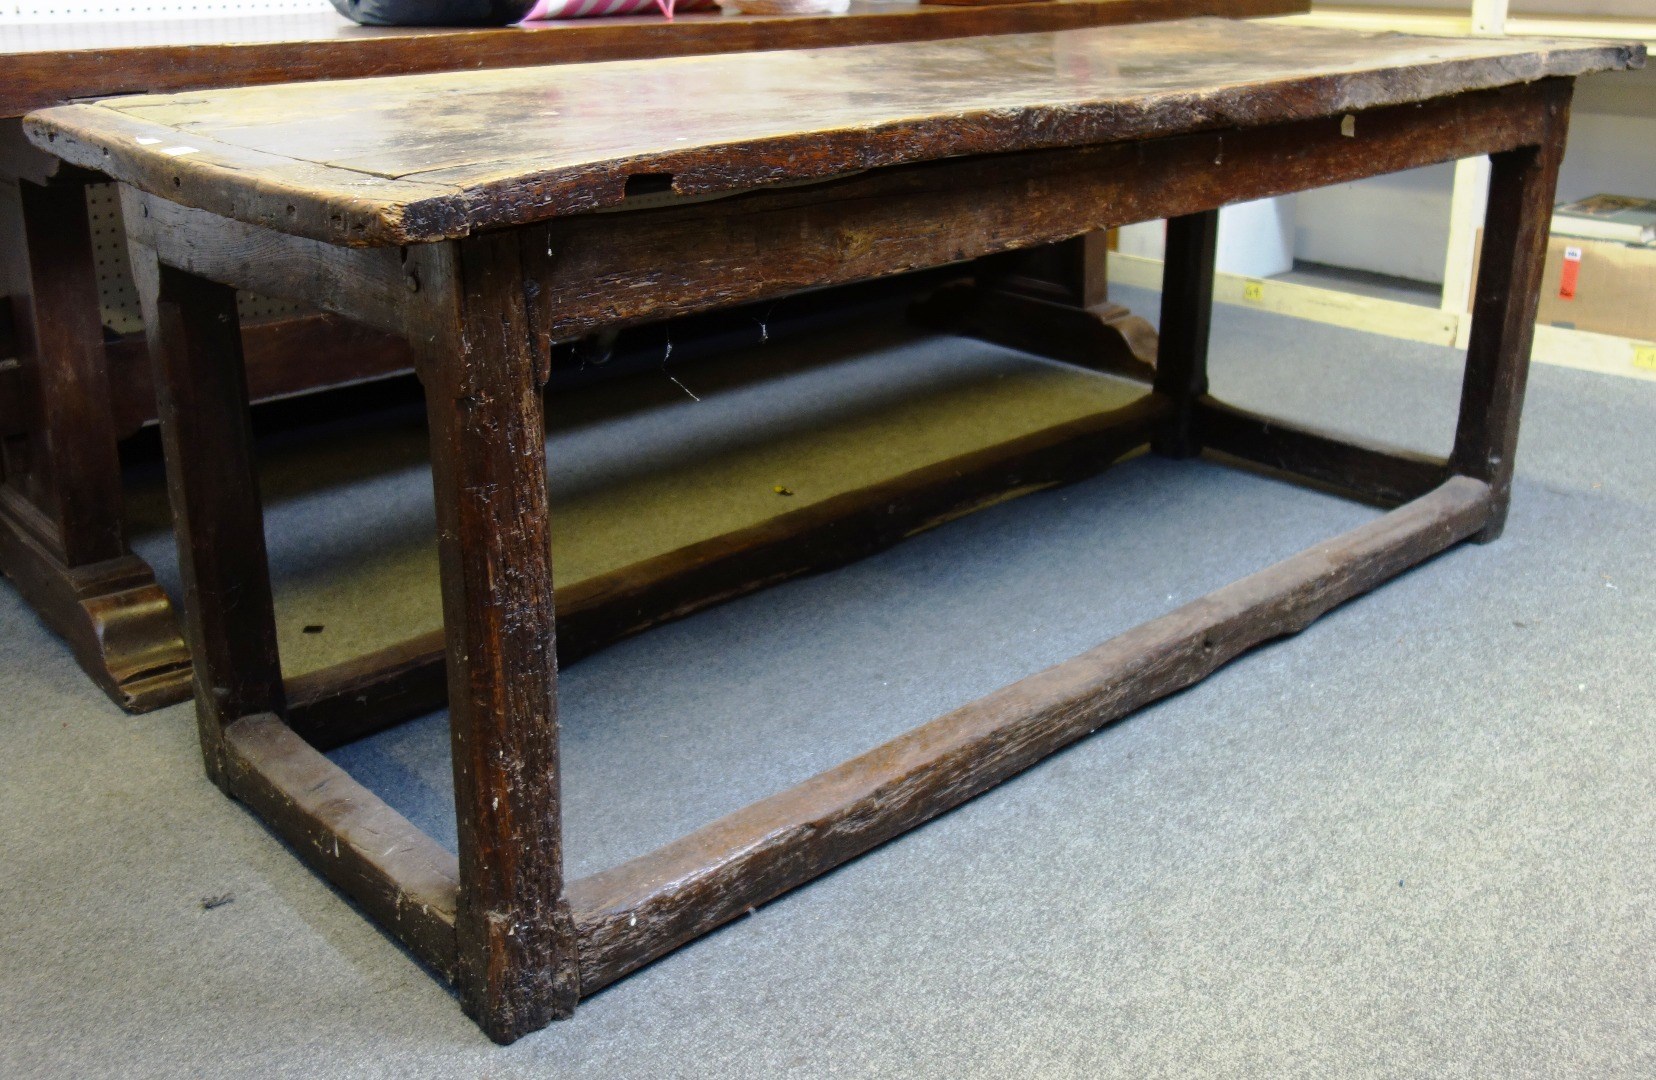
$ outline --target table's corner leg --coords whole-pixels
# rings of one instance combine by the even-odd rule
[[[1202,445],[1197,405],[1208,389],[1207,364],[1211,322],[1219,211],[1211,210],[1168,219],[1160,327],[1160,348],[1153,389],[1170,400],[1175,407],[1162,434],[1152,444],[1157,454],[1183,459],[1201,453]]]
[[[428,401],[444,611],[461,885],[456,923],[457,979],[464,1008],[492,1039],[506,1043],[572,1013],[579,994],[575,933],[563,887],[552,581],[542,395],[549,359],[534,342],[516,233],[498,233],[411,250],[430,325],[414,335]]]
[[[1572,83],[1557,79],[1546,95],[1546,134],[1540,143],[1491,155],[1490,185],[1458,422],[1450,464],[1451,471],[1489,483],[1492,494],[1489,521],[1470,539],[1484,544],[1501,536],[1509,509],[1515,456],[1557,178],[1563,155]]]
[[[1070,364],[1148,381],[1152,376],[1157,354],[1157,336],[1153,325],[1120,305],[1107,302],[1104,233],[1092,233],[1040,247],[975,260],[972,280],[949,283],[910,307],[910,318],[921,326],[941,331],[968,335]]]
[[[78,174],[41,183],[18,179],[5,196],[6,229],[17,252],[6,265],[17,328],[19,417],[0,417],[0,476],[0,567],[48,625],[67,640],[84,671],[118,704],[130,711],[144,711],[188,698],[191,674],[188,655],[170,603],[147,565],[127,548],[123,522],[123,495],[83,177]]]
[[[226,791],[224,728],[246,715],[284,712],[283,690],[255,461],[235,289],[160,263],[152,249],[134,244],[132,261],[156,372],[158,412],[185,599],[186,624],[195,664],[195,695],[204,761],[209,776]]]

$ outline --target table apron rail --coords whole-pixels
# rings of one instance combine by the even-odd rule
[[[1115,227],[1536,144],[1546,136],[1547,116],[1568,106],[1572,81],[1548,78],[1531,84],[1307,121],[1088,148],[957,159],[891,168],[809,187],[747,193],[711,203],[563,218],[520,230],[536,333],[546,345],[595,330],[683,315],[814,288],[937,266]],[[307,303],[389,331],[419,325],[426,302],[420,281],[440,275],[441,244],[409,248],[346,248],[275,232],[171,203],[128,187],[123,191],[131,235],[170,265],[244,289]]]

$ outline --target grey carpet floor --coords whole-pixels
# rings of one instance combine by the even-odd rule
[[[485,1041],[436,982],[200,775],[189,705],[128,719],[106,702],[6,585],[0,606],[0,1076],[400,1077],[1151,1076],[1343,1077],[1648,1076],[1656,1073],[1656,697],[1651,629],[1656,623],[1656,386],[1544,367],[1533,376],[1512,520],[1501,543],[1457,549],[1183,693],[1078,744],[977,800],[584,1001],[575,1017],[502,1050]],[[1372,516],[1372,510],[1215,465],[1137,458],[1091,481],[1001,504],[841,570],[792,583],[642,635],[569,668],[562,684],[570,870],[579,874],[628,857],[1193,596]],[[1238,403],[1442,452],[1453,423],[1458,354],[1224,307],[1216,315],[1215,391]],[[1034,362],[953,342],[888,338],[868,357],[746,392],[745,415],[786,416],[831,384],[878,396],[933,389],[962,363],[1018,380]],[[338,480],[364,486],[349,498],[301,485],[272,511],[315,526],[309,544],[272,547],[285,582],[319,577],[315,554],[420,512],[418,466],[393,453]],[[334,758],[445,843],[453,842],[441,717],[430,717],[337,752]],[[687,405],[584,435],[631,448],[705,419]],[[1154,295],[1119,289],[1117,299],[1153,312]],[[154,533],[140,549],[164,563],[168,540]]]

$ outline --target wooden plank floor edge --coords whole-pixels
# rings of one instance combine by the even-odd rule
[[[1149,393],[1126,406],[1059,424],[929,465],[578,583],[557,593],[559,661],[566,664],[640,631],[793,578],[845,564],[952,519],[1016,495],[1093,475],[1149,441],[1155,426],[1168,414],[1167,400]],[[326,750],[445,705],[444,638],[440,629],[373,653],[286,680],[290,726],[313,745]]]
[[[1190,686],[1253,646],[1303,629],[1322,614],[1477,532],[1491,515],[1492,491],[1483,481],[1455,476],[1429,493],[1375,520],[1221,588],[1052,668],[1018,681],[779,794],[763,799],[641,857],[570,884],[569,895],[580,940],[581,992],[588,995],[702,934],[981,793],[1061,748],[1169,693]]]

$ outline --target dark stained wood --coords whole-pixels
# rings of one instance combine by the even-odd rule
[[[30,501],[45,511],[54,527],[46,542],[60,545],[55,553],[68,565],[81,565],[126,555],[120,515],[119,464],[104,371],[93,251],[82,183],[70,181],[41,186],[23,181],[19,189],[31,287],[29,317],[18,321],[22,334],[20,354],[26,379],[34,384],[36,405],[30,436]],[[7,480],[14,483],[22,474],[7,464]]]
[[[0,360],[0,440],[26,434],[34,421],[35,403],[30,395],[26,392],[22,364],[15,358],[16,348],[14,337],[1,351],[6,358]],[[10,320],[10,307],[0,302],[0,318]],[[2,455],[0,455],[0,480],[4,479],[5,469]]]
[[[336,387],[413,371],[413,353],[403,338],[327,315],[298,315],[244,323],[241,332],[251,400],[257,404],[325,387]],[[154,384],[144,336],[133,335],[107,345],[105,362],[111,384],[115,430],[124,437],[156,419]]]
[[[153,570],[134,554],[77,567],[68,566],[36,539],[42,529],[31,503],[0,490],[0,565],[26,602],[69,644],[78,662],[113,701],[128,711],[141,712],[182,701],[191,694],[191,657],[170,600],[155,582]]]
[[[1201,434],[1195,422],[1195,402],[1208,392],[1207,369],[1219,211],[1209,210],[1167,219],[1158,361],[1153,386],[1175,403],[1176,409],[1155,447],[1158,453],[1176,458],[1193,456],[1201,451]]]
[[[16,322],[10,304],[10,297],[0,299],[0,357],[14,358],[18,348],[18,343]],[[0,416],[4,413],[10,403],[5,399],[0,397]]]
[[[1190,20],[1053,33],[685,58],[669,65],[634,62],[438,74],[352,83],[349,94],[328,83],[216,90],[171,97],[137,96],[43,110],[24,120],[35,145],[173,201],[288,233],[354,246],[411,244],[622,205],[630,191],[661,186],[680,196],[704,196],[960,156],[1071,147],[1325,117],[1634,64],[1640,45],[1564,44],[1495,39],[1433,39],[1221,20]],[[645,93],[652,100],[698,103],[693,126],[676,109],[639,109]],[[880,248],[886,236],[875,231],[853,238],[858,248]]]
[[[171,607],[147,566],[128,552],[122,530],[119,465],[104,361],[92,249],[81,179],[65,178],[42,186],[27,181],[0,189],[14,232],[26,240],[11,283],[17,357],[8,366],[9,401],[0,404],[15,420],[0,446],[0,567],[47,623],[68,641],[78,660],[114,700],[129,710],[156,707],[180,700],[189,693],[189,657]]]
[[[194,663],[194,697],[206,770],[215,783],[225,784],[224,727],[243,716],[283,711],[283,693],[260,501],[254,464],[235,290],[159,263],[147,248],[133,247],[133,263],[158,378],[159,417],[183,588],[187,632]]]
[[[579,988],[568,904],[563,898],[553,592],[541,389],[547,378],[547,355],[532,347],[516,235],[501,233],[413,253],[430,309],[416,343],[428,401],[443,596],[460,874],[464,883],[457,916],[457,979],[464,1007],[490,1037],[506,1043],[573,1011]]]
[[[653,15],[552,21],[507,28],[361,28],[332,13],[285,13],[261,16],[0,26],[0,116],[15,116],[75,99],[117,95],[443,71],[918,40],[1054,30],[1206,15],[1236,17],[1288,14],[1308,10],[1308,0],[1050,0],[1038,3],[1006,3],[969,10],[925,7],[917,4],[856,2],[844,13],[784,16],[682,13],[671,24]]]
[[[1250,647],[1300,630],[1335,606],[1381,583],[1476,531],[1488,518],[1492,496],[1485,483],[1455,477],[1422,498],[1330,541],[1215,591],[1055,667],[1016,682],[784,792],[764,799],[637,859],[570,884],[570,896],[581,941],[581,993],[590,994],[651,960],[986,790],[1099,727],[1203,678]]]
[[[440,629],[352,659],[286,679],[289,725],[299,738],[324,752],[444,707],[448,701],[446,637]],[[560,662],[570,662],[567,634],[560,633],[557,644]]]
[[[977,285],[989,291],[1022,294],[1075,307],[1090,308],[1107,302],[1106,260],[1107,256],[1107,235],[1103,232],[1094,232],[1040,248],[1004,253],[977,260],[973,265],[972,278]]]
[[[1158,347],[1156,331],[1147,321],[1116,304],[1084,307],[963,281],[943,287],[911,309],[911,317],[922,326],[941,331],[959,333],[1089,369],[1151,381]]]
[[[168,263],[206,277],[274,298],[295,300],[387,332],[404,333],[430,304],[416,271],[411,271],[399,251],[391,248],[348,248],[212,215],[170,202],[165,198],[123,186],[121,194],[124,217],[131,240],[157,251]]]
[[[545,240],[526,232],[525,248],[541,291],[537,328],[547,340],[565,340],[594,330],[766,298],[813,286],[873,277],[1061,239],[1121,223],[1197,212],[1218,202],[1253,199],[1525,144],[1537,137],[1534,84],[1361,114],[1354,143],[1336,117],[1229,132],[1204,133],[1102,147],[959,159],[884,170],[822,185],[748,194],[699,205],[615,215],[589,215],[547,223]],[[1016,214],[1005,211],[1015,199],[1024,203]]]
[[[447,979],[455,978],[455,922],[459,888],[458,863],[451,855],[296,735],[274,714],[254,714],[237,720],[224,731],[225,787],[274,828],[302,858],[349,895],[408,948]]]
[[[1563,154],[1573,83],[1549,84],[1546,105],[1547,130],[1538,144],[1492,155],[1490,188],[1457,431],[1450,464],[1454,471],[1487,481],[1493,490],[1495,513],[1477,540],[1485,543],[1501,536],[1509,503],[1516,447],[1557,176]]]
[[[568,664],[626,636],[800,575],[844,564],[983,506],[1020,494],[1090,476],[1147,442],[1168,413],[1164,400],[1148,395],[1128,407],[1062,424],[921,469],[558,590],[558,660]],[[444,637],[439,631],[340,665],[288,680],[291,726],[318,748],[327,749],[441,707],[446,698]]]
[[[1344,136],[1340,117],[1099,147],[950,160],[877,171],[848,179],[661,209],[567,218],[522,231],[524,255],[537,288],[531,313],[542,342],[571,340],[596,330],[652,321],[1054,241],[1122,222],[1193,213],[1217,201],[1241,201],[1524,145],[1541,137],[1535,106],[1541,83],[1362,113],[1354,137]],[[122,198],[134,234],[172,262],[239,287],[308,303],[388,330],[407,323],[426,304],[393,248],[352,248],[229,219],[127,188]],[[1026,204],[1017,215],[1001,210],[1014,198]]]
[[[1240,409],[1207,396],[1194,403],[1194,427],[1201,432],[1203,446],[1366,502],[1388,507],[1412,500],[1443,483],[1450,474],[1447,460],[1403,449],[1313,430]]]

